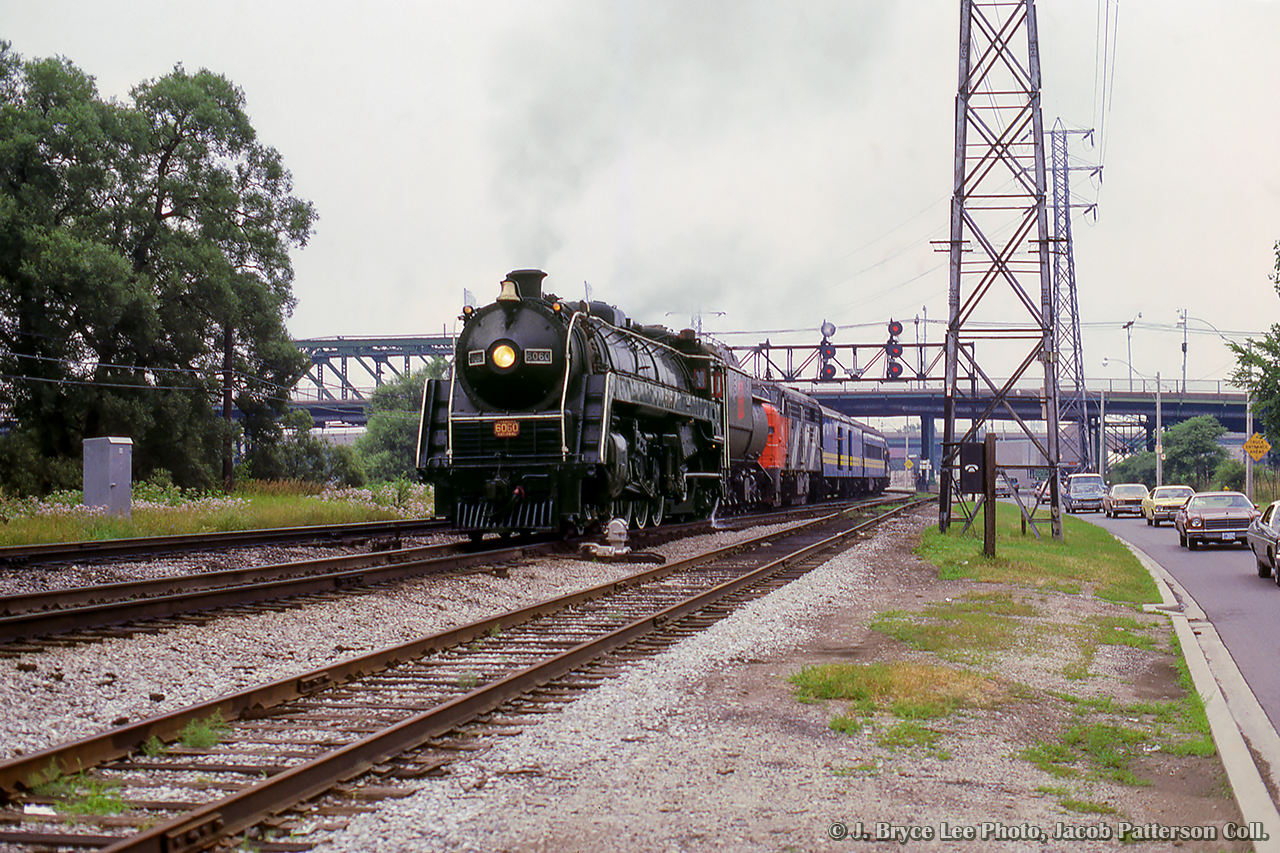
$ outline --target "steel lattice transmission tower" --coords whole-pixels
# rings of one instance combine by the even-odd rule
[[[1053,240],[1054,304],[1053,311],[1057,329],[1060,440],[1065,465],[1076,471],[1097,470],[1095,452],[1089,437],[1086,391],[1071,228],[1071,202],[1067,137],[1069,133],[1087,134],[1091,131],[1066,131],[1058,120],[1051,131],[1054,221]]]
[[[1050,512],[1054,539],[1062,536],[1057,470],[1059,459],[1056,341],[1050,263],[1043,122],[1040,103],[1040,72],[1037,25],[1033,0],[985,2],[961,0],[959,83],[956,105],[955,173],[951,215],[949,319],[946,342],[946,377],[940,513],[940,529],[947,530],[959,487],[961,443],[978,439],[992,415],[1002,405],[1039,451],[1050,468]],[[1047,427],[1043,441],[1007,402],[1018,381],[1034,369],[1044,371],[1040,393]],[[1011,376],[999,386],[977,362],[979,355],[988,362],[1015,365]],[[973,362],[966,369],[987,387],[966,389],[959,382],[961,356]],[[971,426],[958,437],[957,415],[963,411]],[[990,393],[990,399],[977,400],[979,390]]]

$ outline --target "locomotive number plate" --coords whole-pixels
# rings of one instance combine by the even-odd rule
[[[509,420],[499,420],[494,422],[493,433],[496,438],[515,438],[519,436],[520,430],[520,424],[518,420],[507,419]]]

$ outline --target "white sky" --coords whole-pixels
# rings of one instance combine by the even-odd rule
[[[947,236],[952,175],[959,4],[953,0],[444,0],[341,2],[334,0],[0,0],[0,34],[25,58],[62,55],[96,78],[102,96],[126,98],[131,86],[182,65],[220,72],[242,88],[259,138],[281,152],[300,196],[314,202],[320,215],[316,235],[295,257],[297,309],[289,325],[295,337],[436,334],[454,323],[465,287],[487,302],[508,269],[541,267],[552,292],[581,298],[583,283],[639,321],[682,326],[700,312],[709,333],[743,330],[784,341],[780,329],[815,330],[825,318],[842,326],[836,342],[882,342],[887,319],[929,319],[929,340],[942,339],[948,288],[946,260],[929,243]],[[1097,220],[1073,220],[1086,377],[1128,379],[1126,322],[1142,314],[1132,330],[1133,365],[1139,373],[1182,376],[1180,308],[1191,316],[1187,373],[1190,380],[1224,378],[1235,362],[1210,324],[1234,339],[1261,334],[1280,314],[1272,281],[1280,224],[1280,0],[1112,0],[1115,57],[1109,107],[1099,108],[1099,37],[1107,0],[1039,0],[1044,116],[1073,128],[1102,127],[1100,147],[1071,149],[1079,162],[1104,162],[1106,183],[1099,189],[1080,171],[1071,177],[1077,199],[1099,202]]]

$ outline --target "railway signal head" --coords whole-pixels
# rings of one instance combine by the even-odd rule
[[[890,320],[888,324],[889,338],[885,346],[886,360],[886,378],[893,379],[901,378],[903,371],[902,364],[897,360],[903,356],[904,347],[898,340],[898,336],[902,334],[904,328],[902,322],[895,320]]]
[[[818,353],[820,358],[819,375],[819,380],[828,381],[835,379],[837,370],[836,364],[833,361],[836,355],[836,349],[835,345],[829,343],[825,337],[819,346]]]

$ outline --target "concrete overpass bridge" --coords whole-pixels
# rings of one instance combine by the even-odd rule
[[[367,422],[366,408],[372,388],[430,363],[432,359],[451,357],[455,340],[446,336],[373,338],[323,338],[296,341],[299,348],[311,358],[311,366],[295,394],[293,406],[308,411],[317,427],[329,425],[362,426]],[[1154,448],[1157,413],[1165,427],[1201,415],[1212,415],[1231,432],[1245,432],[1247,395],[1222,381],[1192,381],[1184,387],[1174,379],[1162,380],[1158,394],[1154,380],[1097,380],[1086,385],[1085,408],[1089,438],[1096,448],[1099,419],[1105,408],[1108,447],[1123,454]],[[863,420],[904,417],[919,421],[922,443],[935,450],[923,456],[937,460],[937,424],[943,417],[943,382],[935,380],[885,381],[858,380],[846,382],[799,382],[791,384],[819,398],[825,405]],[[1030,423],[1043,420],[1038,387],[1016,388],[1005,402],[1021,418]],[[976,388],[957,401],[957,418],[962,421],[978,417],[991,402],[991,394]],[[991,418],[1013,420],[1008,410],[1000,406]]]

